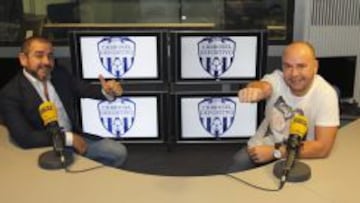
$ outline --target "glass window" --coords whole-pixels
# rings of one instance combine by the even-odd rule
[[[21,31],[21,24],[23,13],[23,9],[21,0],[17,0],[9,1],[1,0],[0,3],[0,38],[1,42],[8,42],[15,41],[24,36],[21,36],[22,32]]]
[[[294,1],[282,0],[225,0],[225,6],[224,10],[225,16],[225,29],[267,29],[269,34],[269,39],[273,41],[281,41],[285,42],[288,41],[292,34],[293,5]]]
[[[93,28],[102,29],[120,29],[158,28],[171,29],[215,29],[219,30],[242,29],[267,29],[269,33],[270,44],[275,44],[284,43],[291,40],[293,12],[294,0],[181,0],[64,0],[0,0],[0,43],[3,44],[9,43],[18,44],[24,37],[35,34],[41,34],[49,36],[53,38],[55,42],[67,43],[67,31],[74,29],[89,29]]]

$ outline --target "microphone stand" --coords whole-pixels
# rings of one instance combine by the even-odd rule
[[[286,160],[280,160],[275,163],[273,170],[273,174],[281,181],[280,185],[280,189],[284,186],[285,182],[302,182],[307,180],[310,179],[311,175],[311,170],[309,166],[307,164],[297,160],[293,160],[295,161],[290,169],[286,168]]]
[[[39,165],[41,168],[50,170],[66,168],[73,163],[74,160],[72,151],[71,150],[67,150],[64,146],[64,136],[61,129],[57,127],[52,127],[54,128],[49,128],[50,133],[52,137],[53,145],[52,150],[47,151],[41,154],[38,161]]]
[[[65,150],[61,152],[62,151],[55,151],[55,149],[44,152],[40,155],[38,161],[39,166],[43,169],[51,170],[62,169],[67,167],[73,163],[74,161],[73,155],[71,151],[67,151]]]
[[[47,151],[41,154],[38,159],[38,163],[41,168],[50,170],[66,168],[71,164],[72,164],[74,160],[73,155],[71,151],[66,151],[64,145],[65,147],[65,136],[63,132],[61,127],[59,127],[57,120],[57,109],[54,103],[50,101],[49,96],[47,89],[47,84],[45,80],[44,85],[44,93],[46,100],[39,106],[39,110],[40,116],[44,122],[46,133],[52,138],[52,142],[53,150]]]

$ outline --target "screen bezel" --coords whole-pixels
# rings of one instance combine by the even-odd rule
[[[131,30],[121,30],[123,31],[115,30],[76,30],[69,33],[71,55],[74,72],[77,77],[85,81],[92,83],[99,83],[98,78],[83,78],[83,69],[81,48],[80,39],[83,37],[90,37],[113,36],[135,36],[152,36],[156,37],[157,41],[157,76],[152,78],[153,77],[142,77],[120,78],[113,78],[120,81],[123,84],[133,84],[150,83],[154,84],[163,83],[167,80],[166,61],[167,36],[166,32],[159,30],[141,30],[137,31]]]
[[[259,80],[266,68],[267,47],[266,43],[267,35],[266,31],[262,30],[224,30],[220,31],[216,30],[193,30],[191,31],[174,31],[170,32],[170,40],[172,48],[171,53],[171,59],[172,71],[173,71],[171,80],[177,84],[189,84],[200,83],[204,84],[225,83],[236,83],[240,80]],[[193,78],[182,78],[181,75],[182,68],[181,59],[181,37],[214,37],[216,36],[252,36],[256,37],[257,43],[256,64],[255,77],[248,77],[216,78],[218,79],[212,78],[195,77]]]
[[[223,138],[219,137],[209,138],[185,138],[181,137],[182,133],[182,129],[181,122],[182,118],[181,111],[181,99],[184,98],[210,97],[222,96],[227,97],[227,96],[232,97],[237,97],[237,92],[208,93],[210,92],[183,92],[178,94],[174,94],[171,99],[174,106],[174,115],[172,125],[173,131],[171,132],[175,134],[175,142],[180,144],[183,143],[246,143],[248,140],[253,135],[249,135],[245,137],[227,137]],[[256,132],[257,128],[262,120],[264,115],[264,106],[265,108],[264,102],[258,102],[257,105],[256,126],[255,130]]]
[[[167,104],[167,95],[163,93],[148,93],[142,92],[144,93],[129,93],[122,95],[125,97],[155,97],[157,100],[157,117],[158,122],[157,123],[158,135],[159,136],[150,138],[151,137],[141,137],[131,138],[127,137],[119,138],[111,138],[109,139],[119,140],[123,142],[124,143],[164,143],[166,138],[167,126],[165,116],[165,108]],[[79,97],[77,107],[78,105],[78,110],[77,115],[79,116],[78,121],[79,121],[79,125],[83,130],[83,126],[82,111],[80,100],[83,99]],[[90,134],[88,135],[99,137],[99,136],[89,133],[86,134]]]

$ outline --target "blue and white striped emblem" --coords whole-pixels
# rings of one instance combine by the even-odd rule
[[[121,78],[124,74],[130,70],[134,63],[136,50],[136,43],[127,37],[105,37],[99,41],[97,45],[99,58],[102,65],[104,69],[113,75],[117,78]]]
[[[233,123],[235,118],[236,108],[236,103],[229,98],[221,97],[209,97],[211,98],[206,98],[202,100],[202,101],[198,103],[198,111],[199,117],[201,124],[207,132],[216,137],[219,137],[227,131],[231,127]]]
[[[136,115],[136,103],[128,98],[118,98],[113,101],[102,101],[98,103],[98,107],[99,117],[104,128],[113,135],[118,138],[127,133],[133,125],[135,121]]]
[[[234,60],[235,53],[236,49],[236,42],[228,37],[207,37],[198,42],[198,55],[201,65],[205,71],[215,78],[218,78],[230,68]]]

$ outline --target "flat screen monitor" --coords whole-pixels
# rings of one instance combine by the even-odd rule
[[[259,104],[253,103],[240,103],[237,96],[232,95],[177,95],[175,100],[176,102],[176,125],[177,141],[180,142],[244,142],[250,137],[255,134],[259,121]]]
[[[350,99],[354,97],[354,86],[356,74],[356,56],[343,56],[341,57],[328,57],[318,58],[319,64],[318,74],[325,78],[328,82],[336,88],[338,92],[341,99]]]
[[[171,34],[172,44],[174,48],[172,54],[175,73],[175,82],[182,82],[198,80],[205,81],[234,81],[255,79],[259,79],[262,71],[265,67],[266,51],[266,34],[262,31],[176,31]]]
[[[80,117],[83,131],[86,133],[105,138],[112,138],[127,141],[142,141],[146,142],[149,141],[162,142],[164,125],[163,127],[162,107],[163,103],[161,95],[150,95],[143,96],[138,95],[134,96],[122,96],[113,101],[101,100],[89,98],[80,98]]]
[[[162,80],[163,72],[163,53],[165,33],[158,31],[113,31],[99,30],[97,31],[75,31],[70,34],[73,63],[76,67],[77,73],[81,79],[90,80],[97,80],[99,75],[101,74],[106,78],[130,80],[145,80],[158,81]]]

